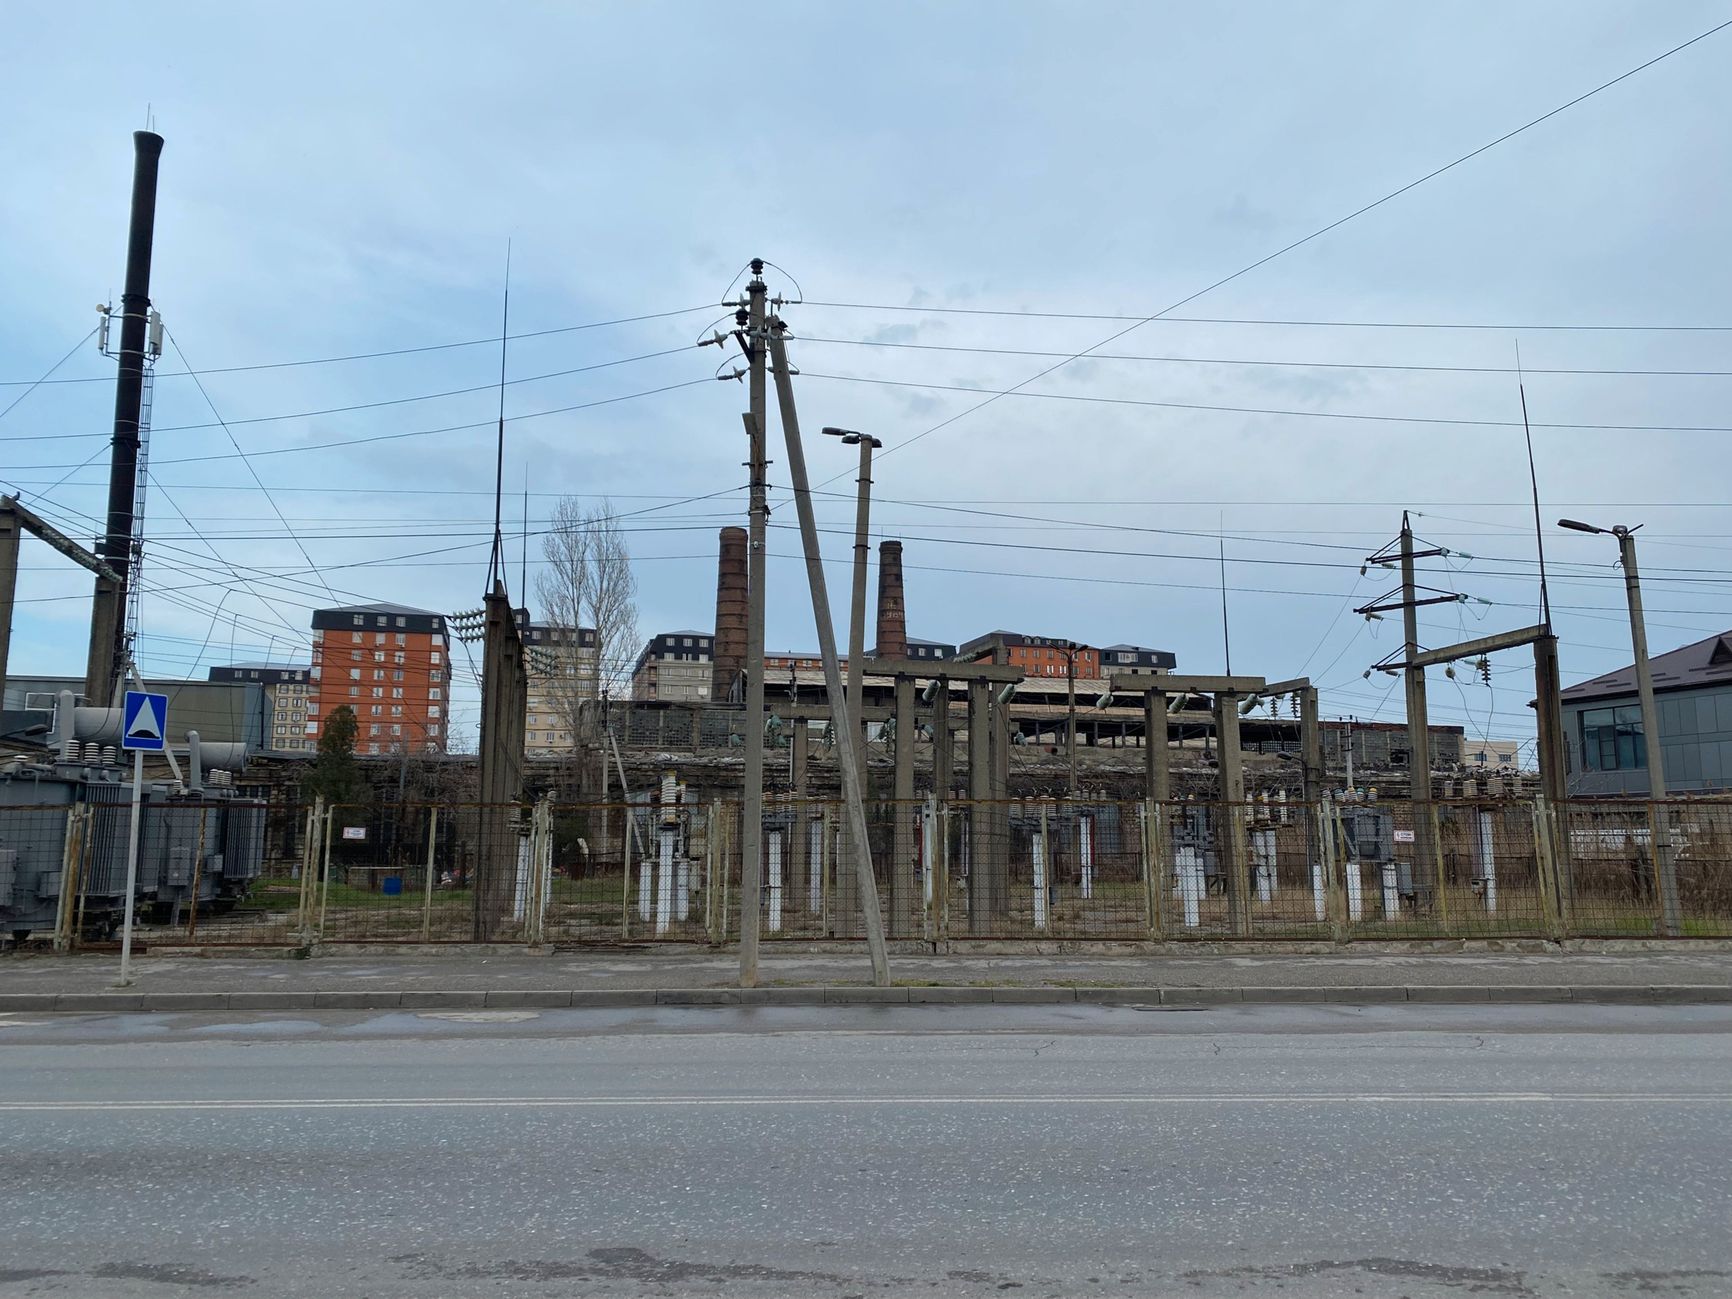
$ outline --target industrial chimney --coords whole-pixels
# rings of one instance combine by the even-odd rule
[[[880,546],[875,658],[884,659],[905,659],[908,652],[902,562],[902,542],[887,539]]]
[[[743,527],[730,526],[720,530],[718,577],[711,699],[720,702],[743,696],[743,682],[746,663],[748,604],[747,532]]]
[[[126,267],[120,309],[121,323],[106,529],[97,552],[123,582],[119,587],[98,576],[87,665],[86,695],[92,706],[108,704],[121,668],[123,617],[135,524],[134,512],[150,299],[149,295],[159,159],[164,139],[153,132],[134,131],[135,158]]]

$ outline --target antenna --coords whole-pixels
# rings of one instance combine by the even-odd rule
[[[509,285],[511,246],[508,238],[502,315],[500,379],[496,444],[495,523],[486,592],[491,593],[497,585],[502,585],[505,577],[505,560],[502,529],[502,495],[504,444],[504,417],[506,370],[509,326]]]
[[[520,590],[519,595],[527,609],[528,596],[527,567],[529,492],[529,467],[526,459],[524,470],[524,484],[522,502],[521,564],[520,575]]]
[[[1540,601],[1543,624],[1549,633],[1551,629],[1551,620],[1538,487],[1533,446],[1526,403],[1518,337],[1515,341],[1515,355],[1518,378],[1518,392],[1521,404],[1532,495],[1535,533],[1538,556]]]

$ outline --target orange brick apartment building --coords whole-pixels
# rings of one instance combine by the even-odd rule
[[[307,708],[306,736],[315,745],[325,721],[336,708],[347,703],[355,712],[358,725],[355,752],[368,755],[422,749],[445,750],[451,709],[449,635],[443,614],[386,603],[317,610],[313,614],[312,697]]]

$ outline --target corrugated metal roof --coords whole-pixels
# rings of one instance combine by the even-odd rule
[[[1649,659],[1656,693],[1732,682],[1732,631],[1727,631]],[[1567,702],[1637,694],[1638,689],[1634,663],[1566,689],[1560,695]]]

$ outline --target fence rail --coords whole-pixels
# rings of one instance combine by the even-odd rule
[[[875,801],[868,808],[871,858],[886,934],[896,941],[965,942],[980,939],[1342,941],[1500,936],[1732,936],[1732,801],[1572,801],[1552,808],[1538,799],[1407,802]],[[141,833],[140,936],[148,944],[728,942],[739,937],[742,805],[736,801],[292,807],[235,800],[147,807]],[[21,923],[26,902],[65,945],[107,937],[121,808],[0,807],[0,928],[48,930],[44,922]],[[787,798],[766,800],[759,916],[763,941],[863,938],[856,867],[841,803]],[[1678,881],[1676,922],[1668,926],[1656,841]],[[76,897],[45,895],[68,879]]]

